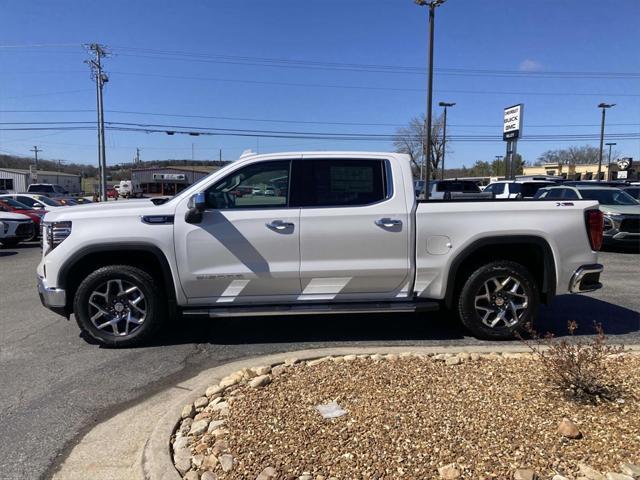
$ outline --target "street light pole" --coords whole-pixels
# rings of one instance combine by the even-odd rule
[[[439,106],[444,107],[443,129],[442,150],[442,155],[441,176],[441,180],[444,180],[445,158],[446,152],[446,138],[447,116],[447,111],[448,107],[452,107],[456,105],[456,103],[439,102]]]
[[[609,147],[608,158],[607,180],[607,181],[611,181],[611,164],[612,146],[618,145],[617,144],[613,142],[609,142],[605,144],[605,145]]]
[[[597,181],[601,181],[601,171],[603,156],[604,131],[605,127],[606,109],[611,108],[617,104],[607,104],[603,102],[597,106],[602,109],[601,125],[600,142],[599,155],[599,159],[597,177]]]
[[[423,153],[426,160],[426,172],[424,180],[425,190],[425,199],[429,199],[429,184],[431,173],[431,165],[432,109],[433,75],[433,63],[434,39],[435,17],[435,8],[444,3],[446,0],[415,0],[415,3],[420,6],[429,6],[429,48],[428,69],[427,92],[426,131],[426,142],[423,138]]]

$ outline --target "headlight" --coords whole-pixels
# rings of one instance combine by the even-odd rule
[[[46,241],[46,245],[43,245],[45,250],[45,254],[50,252],[66,239],[70,235],[72,228],[72,221],[62,221],[60,222],[44,222],[43,242]]]
[[[9,225],[3,222],[0,222],[0,231],[2,234],[6,234],[8,232],[9,226]]]
[[[614,228],[614,225],[612,220],[610,216],[606,215],[604,217],[604,231],[606,231],[610,230]]]

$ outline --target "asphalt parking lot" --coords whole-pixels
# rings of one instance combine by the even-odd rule
[[[35,268],[41,255],[38,244],[0,250],[0,431],[0,479],[46,478],[82,434],[97,423],[134,402],[207,368],[235,359],[296,349],[338,346],[397,345],[457,345],[490,344],[467,336],[457,325],[443,315],[422,316],[414,315],[361,315],[348,318],[324,316],[234,319],[210,321],[185,321],[175,326],[152,346],[123,350],[101,348],[81,337],[74,321],[66,321],[40,306],[35,286]],[[640,344],[640,297],[638,290],[640,271],[640,254],[628,252],[603,252],[600,258],[606,269],[602,278],[605,288],[592,294],[558,297],[553,305],[542,309],[537,327],[539,331],[565,336],[567,320],[576,320],[580,326],[577,335],[589,335],[594,321],[601,322],[607,334],[615,341],[630,344]]]

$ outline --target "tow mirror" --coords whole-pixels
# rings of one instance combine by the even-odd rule
[[[203,213],[206,207],[206,198],[205,193],[199,192],[192,196],[189,201],[188,206],[189,210],[185,213],[185,220],[187,223],[196,224],[200,223],[202,220]]]

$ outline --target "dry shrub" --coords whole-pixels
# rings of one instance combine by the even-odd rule
[[[553,386],[561,390],[569,399],[585,403],[596,403],[603,400],[612,401],[618,399],[621,393],[616,380],[616,361],[625,351],[624,346],[607,344],[601,324],[594,323],[596,336],[587,340],[576,339],[575,333],[579,325],[574,321],[569,321],[568,326],[570,338],[556,339],[551,332],[542,337],[529,325],[527,330],[531,338],[520,338],[533,352],[542,363],[547,378]]]

